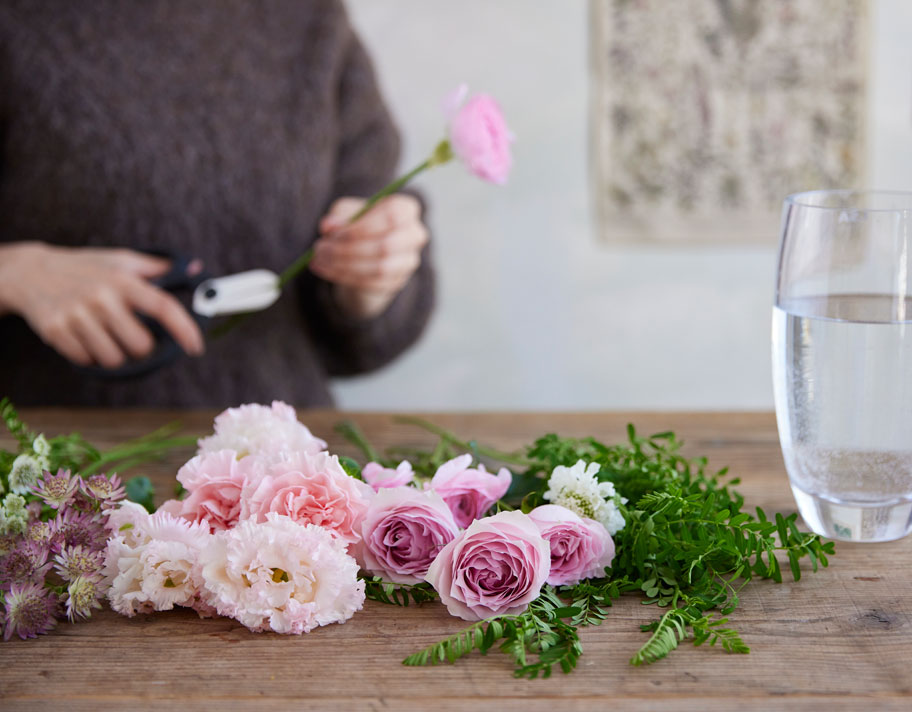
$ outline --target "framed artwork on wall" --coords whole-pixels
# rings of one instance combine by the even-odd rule
[[[789,193],[818,188],[859,187],[865,182],[865,127],[869,12],[867,0],[591,0],[592,102],[592,168],[600,237],[609,242],[726,243],[776,243],[782,200]]]

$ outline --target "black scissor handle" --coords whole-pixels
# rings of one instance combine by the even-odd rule
[[[168,331],[156,319],[138,313],[138,318],[150,331],[156,343],[149,355],[141,359],[128,361],[120,367],[110,369],[99,366],[77,366],[78,371],[84,375],[105,380],[127,380],[144,376],[169,364],[182,355],[183,351]],[[188,275],[187,271],[192,260],[185,255],[159,250],[145,249],[140,252],[171,260],[171,267],[167,273],[150,281],[154,285],[169,292],[178,297],[190,297],[197,286],[212,276],[204,271],[192,276]],[[196,313],[188,306],[187,310],[197,323],[202,331],[206,331],[210,322],[209,318]],[[189,298],[184,301],[186,307],[189,303]]]

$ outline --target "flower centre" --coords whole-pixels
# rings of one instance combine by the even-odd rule
[[[280,568],[272,568],[272,581],[276,583],[289,582],[289,577],[286,571]]]

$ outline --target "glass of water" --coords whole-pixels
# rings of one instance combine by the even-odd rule
[[[887,541],[902,537],[912,530],[912,193],[869,191],[816,191],[789,196],[784,204],[772,333],[773,380],[779,433],[788,476],[800,513],[812,531],[831,538],[864,542]]]

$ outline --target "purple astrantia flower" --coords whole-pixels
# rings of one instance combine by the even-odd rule
[[[57,598],[42,586],[34,583],[14,584],[11,589],[5,596],[5,616],[3,638],[7,641],[14,633],[23,639],[32,638],[47,632],[56,625],[56,614],[58,607]]]
[[[12,585],[32,582],[40,584],[44,582],[44,578],[51,565],[48,561],[48,550],[46,546],[21,538],[18,545],[11,551],[0,558],[0,588],[9,589]]]
[[[27,539],[42,545],[50,545],[52,537],[52,531],[50,523],[38,520],[31,523],[26,534]]]
[[[67,509],[51,521],[51,548],[54,553],[60,553],[64,546],[81,546],[93,549],[101,549],[105,544],[107,535],[103,522],[103,518],[99,515]]]
[[[115,474],[109,477],[103,474],[96,474],[85,479],[81,478],[81,490],[85,495],[102,503],[108,505],[118,501],[125,497],[125,490],[120,481],[119,477]]]
[[[61,552],[54,557],[54,567],[57,573],[67,582],[73,582],[78,576],[91,577],[99,575],[104,563],[104,552],[100,550],[92,550],[82,546],[64,546]]]
[[[69,503],[75,494],[80,483],[79,478],[71,476],[69,471],[60,468],[56,476],[46,472],[36,485],[33,491],[39,497],[49,506],[55,509],[59,509]]]
[[[65,597],[67,617],[71,622],[90,617],[92,609],[101,609],[100,601],[106,590],[99,575],[76,577],[69,583]]]

